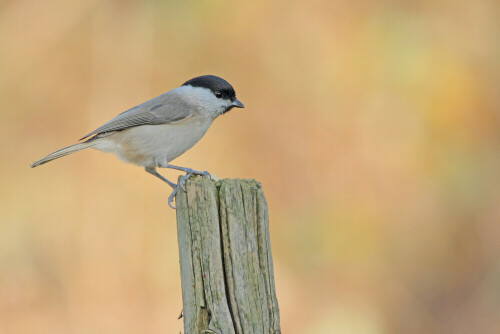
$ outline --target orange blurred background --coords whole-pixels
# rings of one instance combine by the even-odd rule
[[[182,309],[175,214],[166,204],[170,188],[143,170],[91,149],[31,170],[28,163],[71,143],[126,109],[173,88],[196,75],[216,74],[230,81],[247,109],[234,110],[215,121],[203,140],[174,164],[209,171],[221,178],[254,178],[262,182],[269,203],[276,284],[283,333],[500,333],[500,6],[498,1],[263,1],[241,2],[211,1],[0,1],[0,137],[2,157],[0,168],[0,333],[180,333],[183,321],[176,318]],[[173,181],[179,173],[160,171]]]

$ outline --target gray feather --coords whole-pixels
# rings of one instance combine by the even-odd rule
[[[169,91],[120,114],[100,127],[84,136],[80,140],[85,139],[93,135],[114,131],[118,131],[137,126],[144,125],[154,125],[171,123],[189,117],[192,113],[192,107],[177,94],[173,91]]]
[[[97,144],[99,140],[95,140],[92,137],[90,140],[80,143],[75,144],[61,149],[54,152],[34,162],[29,167],[33,168],[53,160],[67,155],[93,146]]]

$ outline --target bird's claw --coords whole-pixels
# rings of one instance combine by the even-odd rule
[[[174,187],[173,186],[173,190],[172,192],[168,198],[168,204],[171,208],[175,210],[176,208],[176,207],[172,205],[173,200],[176,195],[177,191],[177,188],[178,186]]]
[[[192,175],[201,175],[207,177],[211,179],[211,174],[207,171],[197,171],[191,169],[187,171],[185,175],[181,177],[178,184],[173,189],[172,193],[169,195],[168,200],[168,204],[172,209],[176,209],[176,207],[172,204],[177,192],[177,190],[179,187],[185,192],[187,191],[186,190],[185,186],[186,182],[191,176]]]
[[[184,192],[186,192],[185,185],[186,182],[193,173],[191,172],[186,173],[183,177],[179,180],[179,185]]]
[[[211,176],[209,172],[207,171],[199,171],[191,169],[190,168],[187,172],[188,174],[193,175],[199,175],[207,177],[211,179]]]
[[[211,178],[211,174],[207,171],[202,171],[197,175],[201,175],[209,178],[210,180]]]
[[[209,172],[207,171],[198,171],[190,169],[186,173],[179,181],[179,185],[184,192],[186,192],[185,185],[186,181],[192,176],[190,175],[199,175],[207,177],[211,180],[211,176]]]

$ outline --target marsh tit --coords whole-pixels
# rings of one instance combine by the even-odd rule
[[[92,148],[105,152],[111,152],[124,161],[143,167],[145,171],[159,178],[174,189],[168,199],[168,204],[173,208],[172,202],[178,188],[176,184],[168,180],[157,172],[156,167],[176,169],[187,173],[179,180],[179,186],[185,191],[184,185],[187,179],[193,174],[210,176],[208,172],[170,165],[169,163],[195,145],[203,136],[216,118],[234,108],[244,108],[243,104],[236,98],[234,89],[228,82],[219,77],[211,75],[204,75],[189,80],[179,87],[149,100],[122,113],[80,139],[81,142],[58,150],[31,164],[32,168],[72,153],[88,148]]]

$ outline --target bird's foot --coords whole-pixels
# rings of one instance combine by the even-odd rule
[[[188,168],[187,167],[184,171],[188,174],[193,175],[201,175],[206,177],[211,178],[211,176],[209,172],[207,171],[199,171]]]
[[[185,193],[186,191],[185,185],[187,180],[193,175],[200,175],[205,176],[209,178],[211,178],[210,172],[206,171],[198,171],[191,169],[186,169],[186,174],[180,178],[178,185],[171,185],[173,189],[173,190],[169,197],[168,198],[168,203],[171,208],[176,209],[172,204],[173,200],[177,193],[177,189],[180,187]]]
[[[206,176],[210,178],[211,178],[210,173],[207,171],[200,171],[194,170],[190,168],[176,166],[167,164],[165,168],[169,168],[182,171],[186,173],[180,180],[179,182],[179,186],[180,186],[182,190],[186,191],[185,186],[185,184],[187,180],[192,175],[199,175]]]
[[[172,186],[173,190],[169,197],[168,198],[168,204],[172,209],[176,209],[176,207],[172,205],[173,200],[176,195],[178,186],[177,185],[173,187]]]
[[[211,179],[211,176],[209,172],[207,171],[197,171],[192,169],[186,168],[185,170],[186,174],[179,180],[179,186],[180,186],[182,190],[186,192],[185,185],[186,181],[192,176],[190,175],[201,175],[207,177]]]

